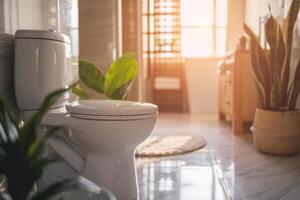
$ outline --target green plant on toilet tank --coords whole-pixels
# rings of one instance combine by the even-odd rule
[[[265,25],[265,36],[270,49],[264,49],[261,47],[258,39],[252,30],[244,23],[244,29],[246,33],[250,38],[250,46],[252,67],[255,75],[255,79],[258,96],[258,108],[256,112],[253,126],[254,140],[257,149],[267,153],[284,155],[296,153],[300,151],[300,113],[296,109],[296,104],[300,89],[300,61],[298,61],[295,72],[292,79],[290,78],[292,46],[294,27],[298,16],[300,0],[292,0],[288,14],[282,25],[272,16],[270,7],[270,15]]]
[[[137,63],[135,58],[135,54],[131,53],[127,53],[122,56],[114,61],[113,61],[105,75],[103,75],[99,69],[93,64],[87,61],[83,60],[79,60],[79,76],[82,82],[89,88],[99,93],[103,94],[107,97],[111,99],[120,100],[126,100],[131,86],[138,73],[138,68]],[[73,89],[73,93],[85,99],[89,98],[86,92],[81,89],[79,85]]]

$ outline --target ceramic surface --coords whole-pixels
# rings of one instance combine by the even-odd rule
[[[99,185],[106,187],[114,193],[119,200],[132,200],[137,198],[137,191],[136,172],[134,154],[136,146],[145,140],[151,133],[155,124],[156,117],[147,119],[133,120],[106,121],[79,119],[73,119],[69,127],[72,127],[72,134],[68,137],[73,143],[79,147],[81,151],[86,155],[86,164],[82,173],[82,175],[86,177]],[[89,131],[86,131],[88,126]]]
[[[140,190],[140,200],[228,200],[298,200],[300,195],[300,155],[294,156],[282,157],[266,155],[258,152],[253,145],[252,136],[250,133],[240,136],[234,136],[231,132],[231,128],[229,124],[220,122],[214,117],[196,115],[180,114],[161,114],[156,127],[159,131],[159,134],[171,134],[173,129],[180,130],[191,131],[196,134],[204,136],[207,141],[207,147],[193,153],[171,157],[166,157],[158,159],[138,159],[138,179]]]
[[[79,177],[77,183],[78,181],[78,184],[77,189],[64,192],[52,198],[51,200],[63,200],[61,199],[68,200],[117,200],[113,194],[105,188],[101,188],[97,186],[93,183],[86,179],[82,177]]]
[[[148,137],[151,133],[155,124],[158,110],[156,105],[128,101],[98,100],[75,101],[72,105],[65,106],[69,99],[67,91],[51,107],[43,119],[41,126],[47,127],[56,126],[64,127],[69,130],[67,136],[66,140],[70,140],[70,144],[75,146],[84,156],[85,166],[81,172],[83,176],[88,178],[93,181],[98,185],[104,186],[113,192],[119,199],[126,200],[136,199],[137,195],[136,170],[134,156],[135,148]],[[44,99],[49,93],[69,85],[69,76],[68,69],[72,67],[71,62],[70,45],[66,42],[61,34],[50,31],[24,30],[22,31],[17,31],[15,42],[15,92],[18,105],[22,112],[24,121],[37,110]],[[49,142],[50,144],[61,157],[68,162],[73,155],[80,160],[81,156],[76,156],[77,152],[70,151],[69,146],[57,141],[55,146]],[[68,163],[74,168],[79,167],[73,162]]]

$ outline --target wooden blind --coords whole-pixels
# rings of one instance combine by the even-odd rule
[[[181,37],[180,14],[180,0],[144,0],[143,5],[143,55],[148,67],[148,75],[152,81],[152,94],[153,102],[159,105],[160,110],[173,111],[183,111],[187,106],[185,83],[185,78],[184,67],[181,55]],[[180,87],[170,88],[167,87],[159,88],[160,84],[159,80],[163,80],[168,84],[170,80]]]

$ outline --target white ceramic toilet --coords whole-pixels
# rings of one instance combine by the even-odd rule
[[[134,155],[136,147],[148,137],[150,136],[155,124],[158,110],[156,106],[152,104],[126,101],[104,100],[79,100],[70,102],[69,98],[70,94],[66,92],[49,111],[44,118],[42,125],[47,127],[50,126],[61,126],[66,128],[64,136],[66,143],[55,144],[54,149],[67,161],[76,169],[76,162],[71,162],[71,151],[62,150],[68,148],[68,142],[72,148],[77,148],[83,155],[83,160],[85,164],[81,174],[101,186],[103,186],[112,191],[119,200],[132,200],[138,198],[138,193]],[[25,120],[38,110],[41,103],[47,94],[53,91],[67,86],[78,79],[77,69],[72,66],[71,61],[70,42],[69,38],[57,32],[36,30],[17,30],[15,40],[15,91],[17,102]]]

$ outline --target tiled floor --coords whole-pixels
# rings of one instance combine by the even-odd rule
[[[152,159],[139,158],[137,162],[138,170],[138,177],[140,193],[140,200],[222,200],[226,199],[241,200],[296,200],[300,199],[300,156],[284,157],[279,157],[271,156],[259,153],[254,149],[250,133],[243,136],[232,136],[229,124],[218,121],[216,117],[182,114],[172,114],[160,114],[156,129],[158,129],[160,134],[171,134],[173,130],[182,130],[187,131],[204,136],[208,144],[205,148],[195,152],[183,155]]]

